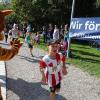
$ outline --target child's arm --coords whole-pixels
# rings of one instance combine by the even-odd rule
[[[63,54],[61,59],[63,63],[63,67],[65,67],[66,58],[65,55],[64,56]]]
[[[46,86],[47,82],[46,84],[46,78],[44,72],[44,68],[46,67],[46,63],[42,60],[40,62],[40,70],[42,77],[41,81],[43,85],[44,83]]]
[[[67,73],[66,61],[66,57],[67,56],[60,54],[60,58],[62,62],[63,66],[62,64],[62,70],[64,75],[67,75],[68,71]]]
[[[63,66],[62,67],[63,75],[67,75],[68,71],[67,72],[67,68],[65,64],[66,60],[66,57],[64,55],[62,58]]]

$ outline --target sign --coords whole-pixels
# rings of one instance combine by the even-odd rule
[[[69,37],[71,38],[86,39],[90,39],[88,40],[93,39],[95,39],[100,40],[100,17],[96,17],[94,18],[72,18],[71,25],[70,23]]]

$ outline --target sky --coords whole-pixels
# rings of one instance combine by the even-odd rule
[[[11,1],[9,0],[0,0],[0,2],[5,1]]]

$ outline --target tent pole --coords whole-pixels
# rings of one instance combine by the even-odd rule
[[[73,16],[74,18],[74,12],[75,4],[75,0],[72,1],[72,5],[71,16],[70,21],[70,25],[71,27],[71,23]],[[68,43],[68,47],[67,54],[67,58],[69,58],[69,53],[70,49],[69,51],[70,47],[71,39],[69,36]],[[69,33],[68,32],[68,34],[69,34]]]

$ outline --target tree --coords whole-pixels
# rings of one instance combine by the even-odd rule
[[[95,16],[95,11],[96,7],[95,3],[96,5],[96,0],[74,0],[76,1],[75,4],[75,11],[74,16],[77,17],[91,17]]]
[[[13,4],[13,8],[14,8],[16,14],[20,17],[20,21],[30,22],[34,22],[37,23],[35,22],[39,23],[44,19],[45,19],[47,15],[48,9],[49,8],[47,0],[14,0]]]
[[[17,15],[14,13],[12,13],[12,14],[6,17],[5,18],[5,22],[6,24],[15,22],[15,20],[18,21],[17,19]],[[0,10],[9,9],[13,9],[11,4],[7,3],[9,4],[1,3],[0,6]]]
[[[100,0],[96,0],[96,3],[97,7],[100,7]]]

